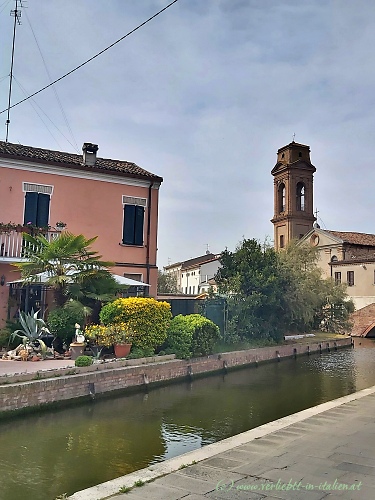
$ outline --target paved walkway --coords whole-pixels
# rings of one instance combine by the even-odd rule
[[[121,488],[133,486],[136,481],[152,481],[141,486],[133,487],[130,492],[114,495],[113,500],[201,500],[282,499],[333,500],[340,499],[371,500],[375,498],[375,387],[314,407],[189,453],[74,494],[70,500],[98,500],[118,493]]]
[[[75,361],[66,359],[60,360],[55,359],[43,360],[38,362],[24,361],[16,361],[4,360],[0,359],[0,375],[9,375],[25,373],[34,373],[38,371],[45,370],[49,370],[63,368],[73,366],[75,365]]]

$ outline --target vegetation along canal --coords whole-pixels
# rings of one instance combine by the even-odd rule
[[[0,500],[51,500],[64,493],[71,494],[76,491],[103,482],[247,430],[298,411],[370,386],[375,385],[375,340],[356,339],[356,347],[318,355],[304,356],[235,371],[224,375],[218,375],[152,389],[148,392],[127,395],[110,399],[98,400],[88,404],[18,418],[0,423],[0,465],[1,471]]]

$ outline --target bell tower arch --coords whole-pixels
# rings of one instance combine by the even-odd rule
[[[310,150],[309,146],[293,142],[279,149],[277,153],[277,163],[271,172],[274,178],[274,216],[271,220],[274,226],[274,245],[276,250],[283,248],[293,239],[299,239],[312,229],[315,219],[313,211],[313,175],[316,169],[310,160]]]

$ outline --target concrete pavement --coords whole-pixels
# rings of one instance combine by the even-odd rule
[[[59,360],[52,359],[44,360],[36,362],[26,361],[18,361],[4,360],[0,359],[0,376],[5,375],[10,376],[16,374],[31,373],[35,373],[38,371],[50,370],[62,368],[70,367],[75,365],[75,361],[67,359]]]
[[[76,493],[69,498],[73,500],[98,500],[114,495],[113,500],[200,500],[281,499],[334,500],[341,499],[370,500],[375,498],[375,386],[278,420],[178,457],[102,484]],[[130,491],[125,493],[126,489],[132,487]]]

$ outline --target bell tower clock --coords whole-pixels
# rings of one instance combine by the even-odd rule
[[[274,178],[274,216],[271,220],[274,226],[274,246],[276,250],[284,248],[291,240],[302,238],[306,233],[312,229],[315,218],[313,212],[313,175],[316,169],[310,161],[310,150],[309,146],[293,142],[279,149],[277,153],[277,163],[271,172]]]

